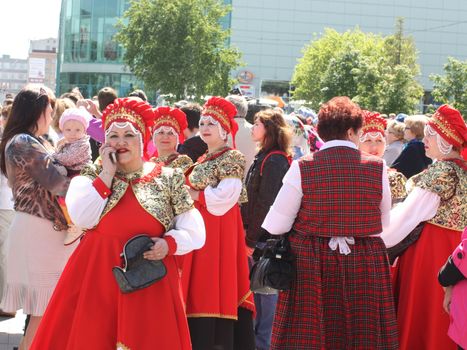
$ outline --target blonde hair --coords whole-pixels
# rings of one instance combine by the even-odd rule
[[[428,117],[424,115],[413,115],[413,116],[406,117],[404,122],[406,126],[407,129],[408,127],[413,134],[414,134],[417,139],[422,139],[424,136],[424,128],[428,121]]]
[[[390,120],[387,127],[387,131],[393,134],[397,139],[398,140],[403,140],[404,138],[404,136],[405,124],[394,120]]]

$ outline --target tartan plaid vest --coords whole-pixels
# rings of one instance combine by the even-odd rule
[[[304,235],[333,236],[367,236],[381,233],[382,229],[380,205],[382,198],[382,179],[383,163],[381,159],[373,156],[362,154],[358,150],[347,147],[340,146],[330,148],[314,153],[312,159],[300,160],[299,163],[303,195],[301,207],[299,211],[293,228],[296,232]]]

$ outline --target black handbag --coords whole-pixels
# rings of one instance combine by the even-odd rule
[[[292,282],[296,275],[295,258],[291,250],[290,244],[287,233],[279,238],[273,239],[269,239],[265,242],[260,242],[257,247],[256,251],[262,250],[262,256],[253,265],[250,272],[250,287],[251,291],[261,294],[276,294],[277,292],[290,289]]]
[[[425,222],[421,222],[400,242],[391,248],[387,248],[387,252],[390,264],[392,265],[395,261],[397,257],[401,256],[405,251],[407,249],[418,240],[424,227]]]
[[[151,248],[155,244],[148,235],[138,235],[127,241],[121,254],[123,261],[123,268],[118,266],[113,267],[112,271],[122,293],[129,293],[149,286],[163,278],[166,274],[166,268],[164,264],[161,260],[148,260],[143,257],[143,253]]]

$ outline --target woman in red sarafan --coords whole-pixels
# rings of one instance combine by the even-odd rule
[[[184,132],[188,125],[185,113],[181,109],[165,106],[155,108],[154,112],[155,116],[154,125],[152,129],[153,136],[152,139],[157,151],[157,156],[152,158],[151,161],[158,163],[162,163],[164,166],[172,168],[180,168],[184,173],[193,163],[190,157],[186,155],[177,153],[177,147],[179,143],[183,143],[185,139]]]
[[[442,308],[444,294],[436,279],[439,269],[461,240],[461,233],[467,222],[467,162],[461,158],[461,151],[467,144],[467,128],[460,112],[448,105],[443,105],[435,112],[425,128],[425,136],[423,140],[427,156],[437,161],[426,170],[410,178],[407,185],[410,192],[406,199],[392,210],[390,225],[384,229],[382,237],[387,247],[391,247],[403,240],[420,221],[425,223],[419,239],[400,256],[394,275],[394,286],[397,308],[397,316],[400,335],[400,349],[422,349],[426,350],[445,349],[456,349],[456,344],[448,338],[449,316]]]
[[[255,350],[252,318],[254,307],[253,296],[249,288],[249,274],[244,230],[238,203],[246,201],[246,191],[242,183],[245,164],[244,156],[238,151],[230,148],[226,144],[228,132],[234,136],[238,127],[234,119],[236,108],[231,102],[219,97],[213,97],[205,103],[200,122],[200,135],[208,146],[208,153],[200,158],[186,173],[188,183],[191,188],[190,193],[202,215],[206,226],[206,243],[204,247],[184,257],[182,272],[182,281],[192,342],[195,350],[233,349],[244,350]]]
[[[296,256],[297,275],[290,289],[279,294],[272,334],[271,350],[345,349],[397,349],[397,328],[386,249],[381,238],[382,225],[388,221],[391,202],[388,176],[382,158],[361,153],[357,148],[359,133],[362,123],[362,110],[347,97],[336,97],[324,104],[319,111],[318,133],[325,142],[320,150],[309,156],[293,162],[283,179],[283,185],[262,226],[270,233],[276,235],[288,232],[292,251]]]
[[[386,120],[377,112],[372,112],[367,110],[363,110],[363,124],[359,138],[359,150],[367,154],[383,158],[386,145],[385,131],[387,124]],[[405,188],[406,180],[405,176],[401,173],[386,166],[391,192],[392,205],[394,205],[402,201],[406,196],[406,192]]]
[[[88,230],[67,265],[54,293],[32,345],[35,350],[52,349],[130,350],[175,349],[186,350],[191,349],[190,337],[182,300],[178,270],[174,255],[185,254],[202,246],[205,238],[203,221],[184,185],[184,177],[180,170],[165,168],[151,162],[143,163],[143,153],[150,135],[149,129],[154,117],[151,107],[147,103],[130,99],[118,99],[104,110],[103,116],[106,138],[106,142],[101,148],[102,166],[90,166],[72,180],[66,200],[70,215],[74,222]],[[147,234],[153,238],[154,246],[144,254],[145,259],[162,260],[168,270],[166,276],[148,287],[126,294],[121,292],[112,273],[112,267],[122,265],[120,255],[126,242],[138,234]],[[116,162],[111,160],[113,151],[116,155]]]

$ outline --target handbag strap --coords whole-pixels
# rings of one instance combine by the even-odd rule
[[[292,158],[284,152],[282,151],[273,151],[271,152],[270,152],[266,155],[261,164],[260,171],[260,176],[262,176],[264,165],[267,159],[274,154],[279,154],[284,156],[287,160],[289,164],[290,165],[292,161]]]

